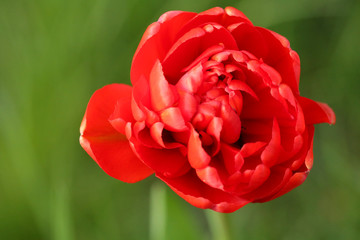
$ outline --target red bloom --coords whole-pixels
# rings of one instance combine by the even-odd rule
[[[148,27],[134,56],[131,71],[131,80],[133,87],[121,84],[112,84],[96,91],[90,100],[81,127],[80,144],[107,174],[124,182],[135,182],[143,179],[154,173],[180,196],[193,205],[200,208],[210,208],[219,212],[232,212],[251,202],[264,202],[278,197],[298,186],[305,180],[313,164],[312,149],[314,124],[325,122],[335,124],[335,115],[327,105],[299,96],[300,61],[296,52],[292,50],[286,38],[272,31],[253,25],[243,13],[231,7],[223,9],[217,7],[201,13],[174,11],[166,13]]]

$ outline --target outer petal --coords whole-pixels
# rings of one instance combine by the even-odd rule
[[[131,82],[134,86],[138,80],[143,76],[149,76],[154,62],[158,59],[165,54],[165,50],[160,47],[159,41],[160,41],[158,36],[161,27],[161,23],[155,22],[148,26],[148,27],[144,34],[140,43],[134,55],[133,59],[130,74],[131,78]]]
[[[142,145],[134,144],[133,146],[142,160],[157,173],[161,174],[167,177],[177,177],[182,175],[186,173],[190,168],[190,166],[186,158],[182,155],[181,150],[175,149],[162,149],[148,148]]]
[[[223,9],[219,7],[214,7],[198,14],[191,19],[181,30],[178,35],[181,36],[185,33],[191,29],[198,27],[206,23],[220,23],[224,14],[224,9]]]
[[[143,164],[135,155],[130,148],[129,143],[124,134],[119,132],[112,126],[108,120],[114,109],[117,103],[123,104],[123,111],[117,113],[117,119],[124,121],[132,121],[130,102],[131,94],[131,87],[123,84],[113,84],[104,87],[96,91],[90,100],[83,120],[80,129],[81,136],[80,143],[85,150],[98,164],[107,174],[122,181],[129,182],[136,182],[149,176],[153,171]],[[118,128],[123,130],[123,127]]]
[[[158,20],[158,22],[162,23],[162,26],[167,29],[164,29],[164,34],[167,34],[167,38],[172,42],[178,35],[179,30],[183,27],[185,23],[186,23],[195,16],[198,14],[193,12],[175,11],[169,11],[160,16]]]
[[[317,102],[307,98],[303,97],[299,97],[298,99],[300,103],[304,113],[305,119],[306,124],[316,124],[325,122],[331,124],[335,124],[336,120],[336,118],[335,114],[331,108],[326,104],[325,103]]]
[[[246,17],[244,13],[243,13],[239,10],[233,7],[229,6],[224,9],[225,10],[226,18],[225,16],[227,25],[233,22],[233,21],[240,22],[244,22],[251,23],[251,21]]]
[[[299,88],[300,66],[300,62],[299,57],[295,51],[291,50],[288,40],[284,37],[274,32],[264,28],[256,27],[258,31],[262,34],[267,43],[268,49],[269,50],[267,54],[261,57],[265,60],[263,61],[268,64],[277,70],[280,74],[283,80],[283,82],[289,85],[295,94],[299,95]]]
[[[263,202],[270,197],[271,197],[282,189],[284,185],[288,182],[292,175],[292,171],[290,169],[286,169],[279,166],[274,166],[271,170],[270,176],[267,178],[266,182],[262,184],[259,188],[252,192],[247,195],[246,194],[246,198],[253,199],[255,203],[256,202]]]
[[[133,85],[137,82],[139,78],[143,75],[146,77],[149,76],[152,67],[154,62],[158,59],[162,60],[164,56],[168,50],[175,40],[176,36],[175,36],[179,30],[189,20],[197,14],[190,12],[175,11],[164,13],[160,18],[158,22],[153,23],[149,26],[145,32],[137,49],[134,56],[131,69],[131,81]]]
[[[304,172],[298,172],[291,176],[289,180],[281,190],[273,196],[272,196],[269,198],[262,199],[257,202],[266,202],[272,200],[281,196],[287,193],[295,188],[299,186],[306,180],[308,173]]]
[[[260,57],[266,55],[268,51],[268,47],[264,38],[262,35],[253,25],[246,22],[241,22],[243,23],[236,23],[228,27],[229,31],[231,32],[235,39],[240,50],[246,50],[253,54],[257,57]]]
[[[177,178],[167,178],[160,175],[156,175],[161,179],[181,197],[191,204],[196,207],[205,209],[209,208],[218,212],[222,212],[227,213],[233,212],[242,207],[250,202],[250,201],[234,195],[230,194],[218,189],[212,188],[197,178],[193,170],[187,173],[187,174]]]
[[[309,145],[310,143],[309,149],[306,155],[305,160],[305,165],[308,170],[309,171],[310,171],[313,165],[313,142],[314,130],[314,126],[309,126],[309,134],[308,139]]]
[[[109,135],[114,133],[114,129],[111,125],[108,120],[109,116],[113,113],[118,101],[122,104],[121,102],[129,102],[131,95],[132,87],[127,85],[121,84],[110,84],[96,91],[91,98],[89,102],[80,128],[80,132],[82,135],[99,136]],[[126,108],[122,113],[122,117],[125,119],[123,120],[132,121],[131,110]]]
[[[180,37],[173,45],[162,62],[163,66],[164,73],[170,83],[176,83],[181,76],[181,71],[192,63],[200,55],[205,52],[210,48],[217,45],[222,45],[228,49],[237,50],[237,46],[236,42],[231,34],[227,29],[220,25],[215,23],[211,23],[201,27],[197,27],[193,28]]]
[[[238,22],[246,22],[250,24],[252,24],[248,18],[240,11],[232,7],[227,7],[223,9],[219,7],[215,7],[198,14],[193,18],[182,28],[180,33],[181,35],[193,28],[202,25],[206,23],[218,23],[226,27],[231,24]]]

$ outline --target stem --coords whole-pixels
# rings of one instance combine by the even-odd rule
[[[206,216],[209,224],[210,230],[212,237],[213,240],[230,240],[231,238],[229,222],[228,215],[223,213],[219,213],[214,211],[208,210],[206,210]]]
[[[150,226],[149,224],[150,232],[150,240],[165,240],[166,226],[166,192],[163,185],[160,183],[155,183],[151,186],[150,193]]]

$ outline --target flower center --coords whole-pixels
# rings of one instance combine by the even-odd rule
[[[196,109],[189,120],[192,124],[194,128],[199,134],[199,136],[205,149],[208,146],[207,152],[211,153],[211,155],[215,155],[219,150],[220,141],[231,144],[235,143],[240,144],[241,126],[240,113],[241,115],[243,104],[243,91],[257,99],[256,94],[246,82],[246,75],[244,71],[247,67],[247,61],[254,58],[252,55],[245,52],[239,51],[225,50],[227,51],[220,51],[210,56],[206,56],[201,59],[197,59],[195,64],[191,64],[191,69],[187,69],[187,71],[177,84],[178,90],[187,92],[185,96],[190,96],[195,103]]]

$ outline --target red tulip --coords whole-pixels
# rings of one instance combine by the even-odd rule
[[[313,164],[312,150],[314,129],[313,125],[322,122],[335,124],[335,115],[328,105],[299,96],[300,61],[297,53],[291,49],[287,39],[270,30],[254,26],[242,12],[230,6],[224,9],[217,7],[198,14],[190,12],[176,11],[167,12],[146,30],[134,56],[131,71],[132,87],[122,84],[112,84],[96,91],[90,100],[81,127],[80,144],[107,174],[122,181],[132,183],[143,179],[154,173],[180,196],[193,205],[200,208],[210,208],[219,212],[232,212],[251,202],[265,202],[281,196],[304,182]]]

